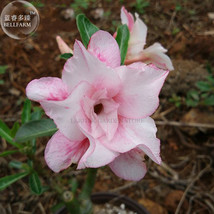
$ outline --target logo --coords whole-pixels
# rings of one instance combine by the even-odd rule
[[[39,19],[39,14],[36,8],[30,3],[26,1],[22,0],[17,0],[12,2],[5,6],[1,14],[1,27],[5,34],[14,39],[24,39],[28,37],[34,33],[37,29],[39,25],[40,17]]]

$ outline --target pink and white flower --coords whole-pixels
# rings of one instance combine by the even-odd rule
[[[130,64],[134,62],[140,61],[149,64],[147,63],[152,63],[156,65],[158,67],[163,69],[172,70],[174,69],[171,61],[169,57],[165,54],[168,51],[159,43],[155,43],[151,46],[145,49],[144,48],[146,41],[147,31],[147,27],[144,23],[139,17],[139,16],[136,12],[135,16],[136,20],[135,22],[132,14],[127,11],[123,6],[121,9],[121,18],[122,24],[127,24],[128,27],[130,32],[130,37],[128,46],[128,50],[125,62],[125,64]]]
[[[82,169],[87,167],[94,168],[109,165],[115,174],[127,180],[139,180],[146,174],[146,166],[144,162],[144,154],[148,155],[152,160],[159,164],[161,163],[160,152],[160,142],[156,137],[156,127],[154,121],[149,117],[156,109],[159,103],[158,94],[169,71],[159,69],[153,65],[149,66],[140,62],[132,64],[128,66],[120,66],[120,50],[114,38],[108,33],[101,30],[92,35],[87,51],[80,41],[76,40],[74,47],[73,57],[67,60],[62,73],[62,78],[45,77],[31,81],[26,88],[26,92],[29,99],[39,102],[49,117],[53,119],[59,130],[48,142],[45,152],[45,159],[48,165],[55,173],[69,167],[73,163],[78,163],[77,169]]]

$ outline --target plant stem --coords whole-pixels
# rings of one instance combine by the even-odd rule
[[[88,171],[87,177],[82,189],[81,194],[80,192],[79,198],[80,200],[89,199],[90,199],[91,194],[94,186],[97,172],[97,169],[91,168],[89,168]]]

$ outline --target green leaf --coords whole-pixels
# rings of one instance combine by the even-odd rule
[[[207,64],[206,68],[209,74],[212,74],[213,72],[212,68],[210,64]]]
[[[36,120],[28,122],[21,126],[17,133],[15,137],[16,142],[25,142],[29,140],[31,140],[37,137],[47,136],[51,136],[53,134],[57,131],[57,128],[52,119],[42,119],[40,120]]]
[[[129,31],[128,27],[125,23],[125,25],[123,25],[119,27],[118,28],[117,33],[116,40],[118,44],[120,49],[121,59],[121,65],[125,64],[124,63],[128,48],[128,43],[130,34]]]
[[[65,54],[61,54],[60,57],[61,58],[67,60],[73,56],[73,54],[71,53],[63,53]]]
[[[8,67],[7,65],[3,65],[5,66],[0,66],[0,74],[4,74],[6,71]]]
[[[19,161],[17,161],[13,160],[15,161],[11,161],[10,160],[9,165],[11,168],[22,169],[23,167],[23,163]]]
[[[11,132],[7,125],[1,120],[0,121],[0,136],[3,138],[9,143],[14,146],[18,148],[21,148],[22,146],[14,142],[12,136],[11,137]]]
[[[198,91],[194,90],[190,90],[187,94],[188,99],[189,98],[193,98],[194,100],[199,101],[200,97],[199,99],[199,95]]]
[[[39,107],[34,107],[34,111],[31,113],[31,117],[30,120],[37,120],[41,119],[43,114],[43,110]]]
[[[0,80],[0,85],[3,85],[4,84],[4,80]]]
[[[30,121],[31,111],[31,101],[29,99],[25,99],[27,100],[24,102],[24,105],[22,113],[22,124],[26,123],[26,122]]]
[[[192,107],[196,107],[198,105],[198,101],[191,99],[186,99],[186,105]]]
[[[13,183],[24,177],[28,175],[28,172],[21,172],[23,173],[19,173],[12,175],[0,178],[0,191],[3,190],[9,186]]]
[[[214,85],[214,76],[210,75],[209,75],[205,77],[207,78],[207,80],[212,84]]]
[[[0,153],[0,157],[4,157],[15,153],[20,151],[18,150],[10,150]]]
[[[34,171],[29,177],[29,185],[32,192],[38,195],[40,195],[42,192],[42,187],[38,174]]]
[[[211,95],[205,99],[204,98],[204,102],[202,102],[206,105],[210,106],[214,106],[214,95]]]
[[[18,122],[15,122],[11,130],[11,137],[13,137],[14,138],[16,134],[16,133],[18,130],[20,126]]]
[[[196,84],[197,87],[202,91],[210,91],[211,89],[211,85],[207,82],[202,81],[198,81]]]
[[[43,110],[41,108],[37,107],[36,108],[35,106],[34,111],[31,115],[31,119],[29,120],[40,120],[42,116],[43,112]],[[30,143],[32,148],[31,150],[32,154],[35,154],[36,150],[36,138],[35,138],[31,140]]]
[[[86,48],[87,48],[89,41],[92,35],[100,29],[97,27],[89,21],[89,19],[83,14],[79,14],[76,18],[77,26],[80,33],[81,38],[83,43]]]

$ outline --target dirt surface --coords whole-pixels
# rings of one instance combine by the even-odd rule
[[[194,88],[197,81],[204,79],[207,74],[206,67],[207,63],[214,68],[214,20],[208,16],[208,12],[214,12],[214,2],[210,0],[201,1],[197,0],[188,1],[168,0],[159,1],[151,0],[149,5],[140,16],[148,26],[147,46],[159,41],[168,50],[168,54],[173,60],[175,71],[171,72],[161,93],[160,106],[153,117],[157,122],[158,128],[158,136],[161,140],[161,154],[163,162],[160,167],[147,159],[148,173],[141,182],[131,182],[125,181],[115,176],[108,167],[102,168],[98,171],[97,180],[94,191],[110,191],[124,194],[144,205],[152,214],[180,214],[185,213],[214,214],[214,166],[213,162],[214,152],[214,122],[212,118],[214,111],[213,107],[204,106],[188,107],[183,103],[178,109],[169,99],[173,93],[184,99],[188,90]],[[59,58],[59,52],[55,39],[56,35],[60,35],[71,47],[76,39],[80,39],[74,18],[65,21],[65,11],[73,1],[63,0],[59,1],[55,0],[49,1],[45,0],[43,7],[38,8],[41,20],[38,30],[33,36],[23,41],[11,39],[0,30],[0,65],[8,65],[7,73],[0,75],[4,82],[0,87],[0,119],[4,121],[11,127],[16,120],[20,121],[22,108],[25,97],[25,88],[28,82],[33,79],[48,76],[60,77],[65,60]],[[22,179],[2,192],[0,196],[0,214],[14,214],[50,213],[51,207],[59,201],[54,191],[47,191],[41,196],[31,195],[27,186],[28,180]],[[92,22],[102,29],[114,33],[116,29],[115,25],[120,22],[120,9],[122,5],[134,13],[136,9],[135,1],[119,1],[104,0],[100,1],[91,1],[88,8],[82,10]],[[45,171],[42,177],[42,182],[44,186],[58,176],[48,169],[44,161],[43,152],[49,138],[42,138],[38,143],[37,155]],[[9,160],[25,161],[25,157],[18,155],[0,158],[0,177],[12,174],[18,171],[8,167]],[[70,177],[75,176],[82,182],[85,176],[85,172],[77,172],[74,166],[60,174],[60,180],[68,189]],[[0,152],[9,147],[4,140],[0,138]],[[100,19],[95,16],[97,7],[103,9],[104,14]],[[1,0],[0,11],[10,1]],[[191,126],[184,127],[182,123],[191,123]]]

